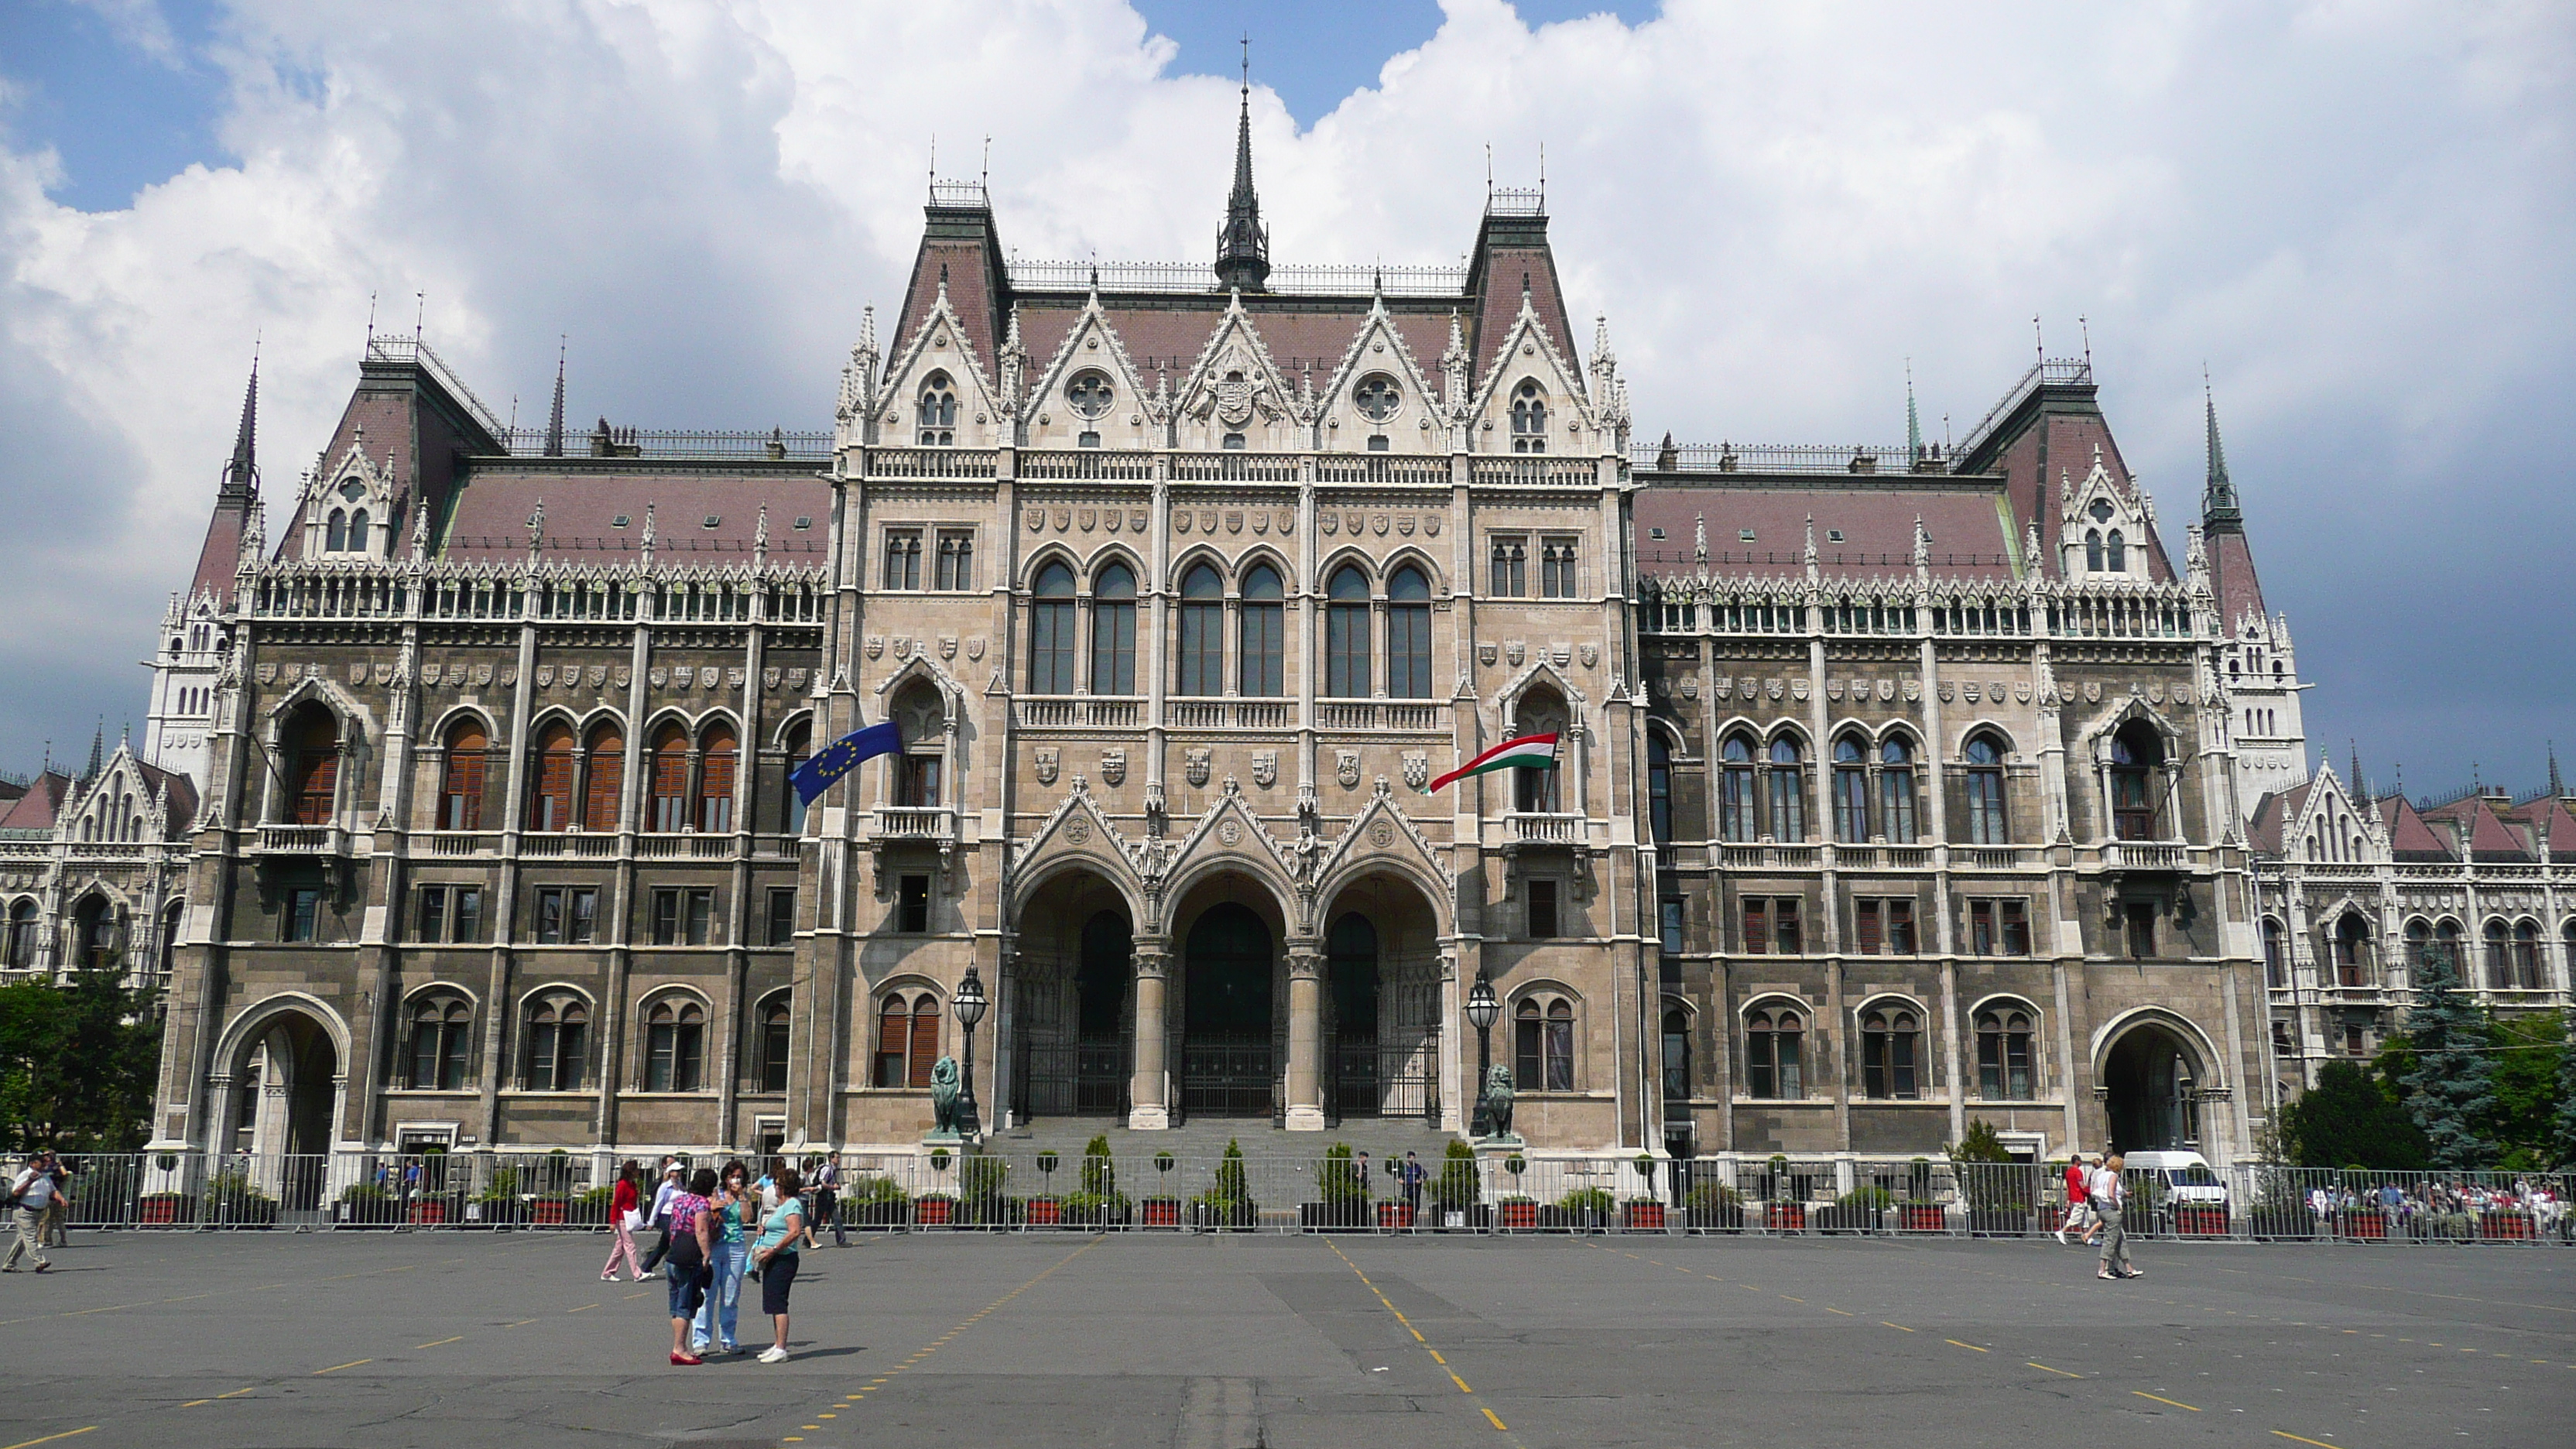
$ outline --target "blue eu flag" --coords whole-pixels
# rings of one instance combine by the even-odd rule
[[[889,721],[859,729],[846,735],[798,766],[789,777],[802,802],[809,805],[835,782],[865,761],[876,756],[898,753],[903,748],[896,723]]]

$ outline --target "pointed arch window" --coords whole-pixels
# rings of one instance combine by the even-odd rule
[[[2267,987],[2271,989],[2287,989],[2289,981],[2285,934],[2280,921],[2266,917],[2261,924],[2261,931]],[[2419,962],[2423,938],[2420,934],[2428,929],[2419,921],[2408,927],[2408,952],[2410,964]]]
[[[1724,841],[1742,843],[1754,841],[1758,834],[1755,800],[1753,741],[1748,735],[1729,735],[1722,744],[1720,834]]]
[[[353,510],[349,517],[346,547],[350,552],[366,552],[369,548],[370,514],[365,508]]]
[[[1651,839],[1658,844],[1668,844],[1672,837],[1672,768],[1670,747],[1660,730],[1649,729],[1648,734],[1648,767],[1647,774]]]
[[[1387,693],[1394,698],[1429,698],[1431,691],[1431,655],[1430,590],[1424,573],[1411,565],[1398,568],[1389,579],[1387,639],[1388,672]]]
[[[1979,1010],[1974,1021],[1977,1043],[1980,1096],[1990,1100],[2026,1101],[2034,1098],[2033,1043],[2033,1017],[2024,1010],[2008,1007]]]
[[[1773,740],[1769,748],[1768,787],[1769,825],[1773,838],[1784,843],[1802,842],[1807,838],[1804,815],[1803,754],[1797,740],[1784,735]]]
[[[1513,453],[1546,453],[1547,407],[1543,391],[1535,379],[1523,380],[1515,390],[1511,407],[1511,432]]]
[[[689,742],[685,729],[676,722],[668,722],[657,731],[652,745],[649,772],[649,830],[666,833],[681,831],[690,821],[689,778]]]
[[[288,823],[303,825],[327,825],[333,820],[341,752],[338,722],[327,710],[312,706],[299,717],[289,738],[293,750],[288,793]]]
[[[2133,720],[2113,737],[2110,773],[2111,801],[2115,837],[2122,840],[2152,840],[2157,838],[2157,812],[2154,775],[2164,760],[2162,741],[2157,732],[2142,720]]]
[[[887,994],[880,1003],[879,1033],[871,1080],[877,1088],[928,1088],[931,1084],[932,1069],[938,1053],[940,1029],[940,1006],[933,994],[896,992]]]
[[[786,770],[782,782],[784,792],[783,817],[785,833],[801,835],[805,820],[805,802],[789,778],[811,755],[811,720],[801,719],[787,731],[785,742]]]
[[[624,741],[621,729],[615,723],[603,722],[590,731],[584,751],[586,767],[581,822],[585,831],[612,832],[619,828],[622,798]]]
[[[644,1090],[650,1092],[691,1092],[703,1089],[705,1010],[694,998],[667,996],[656,1000],[646,1012]]]
[[[1070,695],[1075,689],[1075,581],[1071,569],[1060,560],[1047,562],[1034,581],[1031,615],[1030,693],[1042,695]]]
[[[1329,582],[1326,627],[1327,679],[1325,693],[1336,698],[1365,698],[1371,693],[1370,588],[1367,576],[1355,565],[1346,565],[1335,571]]]
[[[1864,844],[1870,837],[1866,753],[1857,737],[1844,735],[1834,742],[1833,799],[1836,840]]]
[[[2009,842],[2003,767],[2004,751],[1999,740],[1983,732],[1970,738],[1966,746],[1967,837],[1970,844],[1999,845]]]
[[[1691,1096],[1691,1084],[1689,1015],[1682,1007],[1667,1007],[1662,1015],[1661,1026],[1662,1087],[1664,1098],[1669,1102],[1686,1102]]]
[[[2087,530],[2085,541],[2086,555],[2086,564],[2088,572],[2103,572],[2105,567],[2105,558],[2102,532],[2097,529]]]
[[[787,1090],[791,1048],[791,1021],[788,996],[782,991],[766,998],[759,1009],[756,1061],[757,1067],[757,1090],[768,1093],[783,1093]]]
[[[2348,912],[2335,925],[2331,946],[2337,985],[2356,989],[2365,985],[2370,957],[2368,926],[2358,913]]]
[[[586,1062],[588,1014],[586,1004],[566,993],[542,994],[529,1008],[522,1067],[522,1084],[528,1091],[580,1091]]]
[[[926,378],[918,398],[917,409],[917,444],[924,447],[948,447],[954,445],[957,410],[957,399],[953,384],[945,372],[933,372]]]
[[[1097,695],[1130,696],[1136,693],[1136,645],[1137,585],[1133,571],[1123,562],[1111,562],[1094,576],[1092,595],[1091,692]]]
[[[31,901],[22,899],[11,907],[8,918],[5,948],[5,963],[12,968],[26,968],[35,965],[39,925],[36,905]]]
[[[730,726],[719,722],[708,726],[701,738],[697,823],[700,832],[719,833],[732,831],[738,749],[735,735]]]
[[[535,832],[559,832],[571,825],[577,757],[573,732],[564,722],[556,721],[548,723],[538,734],[535,744],[536,761],[527,804],[526,828]]]
[[[410,1010],[408,1086],[415,1090],[459,1091],[465,1089],[470,1050],[472,1009],[464,998],[436,993],[417,999]]]
[[[1803,1019],[1797,1011],[1783,1008],[1755,1009],[1747,1018],[1748,1094],[1755,1099],[1793,1100],[1805,1097],[1803,1074]]]
[[[1515,1008],[1515,1077],[1522,1090],[1561,1092],[1574,1091],[1574,1015],[1571,1003],[1561,998],[1547,1000],[1525,999]]]
[[[335,508],[329,512],[326,523],[326,537],[325,548],[327,552],[337,553],[345,550],[347,517],[343,510]]]
[[[468,718],[451,725],[446,738],[438,810],[438,829],[464,831],[478,830],[486,783],[489,739],[480,721]]]
[[[1911,1009],[1902,1007],[1873,1008],[1862,1019],[1864,1093],[1870,1098],[1904,1100],[1920,1096],[1918,1065],[1921,1036],[1919,1019]]]
[[[1216,569],[1202,562],[1187,569],[1182,580],[1179,611],[1176,691],[1183,696],[1214,696],[1223,693],[1223,583]]]
[[[1253,697],[1275,697],[1284,694],[1284,592],[1280,574],[1268,564],[1258,564],[1245,574],[1241,589],[1242,599],[1238,648],[1241,695]]]
[[[2535,922],[2527,920],[2515,924],[2511,950],[2515,988],[2525,990],[2538,990],[2544,986],[2539,956],[2539,929]]]
[[[1890,843],[1911,844],[1918,839],[1913,751],[1910,741],[1900,737],[1892,737],[1881,742],[1879,786],[1880,831]]]
[[[2490,989],[2509,989],[2513,984],[2513,975],[2509,957],[2507,928],[2501,920],[2489,920],[2483,931],[2486,964],[2487,984]]]
[[[2105,546],[2106,567],[2109,572],[2123,572],[2127,569],[2125,540],[2121,530],[2113,529],[2107,534]]]

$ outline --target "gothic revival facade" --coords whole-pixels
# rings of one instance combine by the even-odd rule
[[[980,186],[936,184],[907,293],[882,343],[871,311],[827,434],[676,435],[564,426],[512,433],[417,339],[372,339],[346,412],[273,536],[257,493],[249,407],[195,575],[163,629],[147,751],[192,789],[147,812],[168,870],[121,912],[150,922],[179,897],[157,1136],[162,1146],[270,1152],[439,1146],[618,1151],[781,1143],[903,1153],[931,1127],[931,1066],[970,1047],[949,1007],[971,977],[995,1004],[970,1058],[988,1124],[1088,1117],[1147,1130],[1214,1116],[1294,1133],[1366,1116],[1469,1130],[1481,1047],[1513,1072],[1532,1149],[1928,1156],[1981,1116],[2034,1154],[2114,1141],[2242,1155],[2267,1104],[2272,1043],[2311,1040],[2305,981],[2264,975],[2266,930],[2313,934],[2318,867],[2281,864],[2319,810],[2375,842],[2395,827],[2307,774],[2287,623],[2266,613],[2212,419],[2210,492],[2176,566],[2078,363],[2044,362],[1954,451],[1637,447],[1604,323],[1581,355],[1536,195],[1494,192],[1461,269],[1274,268],[1243,131],[1214,270],[1010,261]],[[890,719],[904,742],[802,808],[787,775],[821,743]],[[1508,737],[1558,733],[1559,769],[1480,776],[1429,796],[1427,780]],[[2463,861],[2511,834],[2545,877],[2550,821],[2481,808],[2464,815]],[[2506,933],[2564,930],[2545,881]],[[1489,1042],[1463,1013],[1480,978],[1500,1003]],[[2408,931],[2383,894],[2369,929]]]

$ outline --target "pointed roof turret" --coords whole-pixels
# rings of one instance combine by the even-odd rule
[[[88,760],[80,779],[85,785],[96,780],[103,772],[105,758],[102,715],[98,719]]]
[[[1916,399],[1909,361],[1906,366],[1906,421],[1909,463],[1921,463],[1925,458]]]
[[[1221,285],[1240,291],[1263,292],[1269,271],[1267,230],[1261,223],[1253,179],[1249,115],[1248,36],[1244,43],[1244,62],[1235,171],[1225,222],[1219,234],[1215,269]]]
[[[2209,392],[2205,381],[2206,444],[2207,466],[2203,511],[2204,526],[2212,533],[2242,531],[2242,515],[2237,496],[2227,472],[2219,426],[2215,418],[2214,395]]]
[[[2228,475],[2214,403],[2205,381],[2207,480],[2204,494],[2202,524],[2212,565],[2213,589],[2219,606],[2221,631],[2232,638],[2243,617],[2268,615],[2245,530],[2238,496]]]
[[[231,503],[245,502],[255,491],[257,482],[255,440],[258,375],[256,350],[247,385],[234,448],[225,468],[218,502]]]
[[[569,339],[559,339],[558,374],[554,385],[544,455],[548,457],[562,457],[564,450],[564,424],[566,381],[565,370]]]

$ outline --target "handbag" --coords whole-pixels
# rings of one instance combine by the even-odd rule
[[[623,1225],[628,1232],[642,1231],[644,1225],[644,1216],[640,1207],[628,1208],[623,1217]]]

